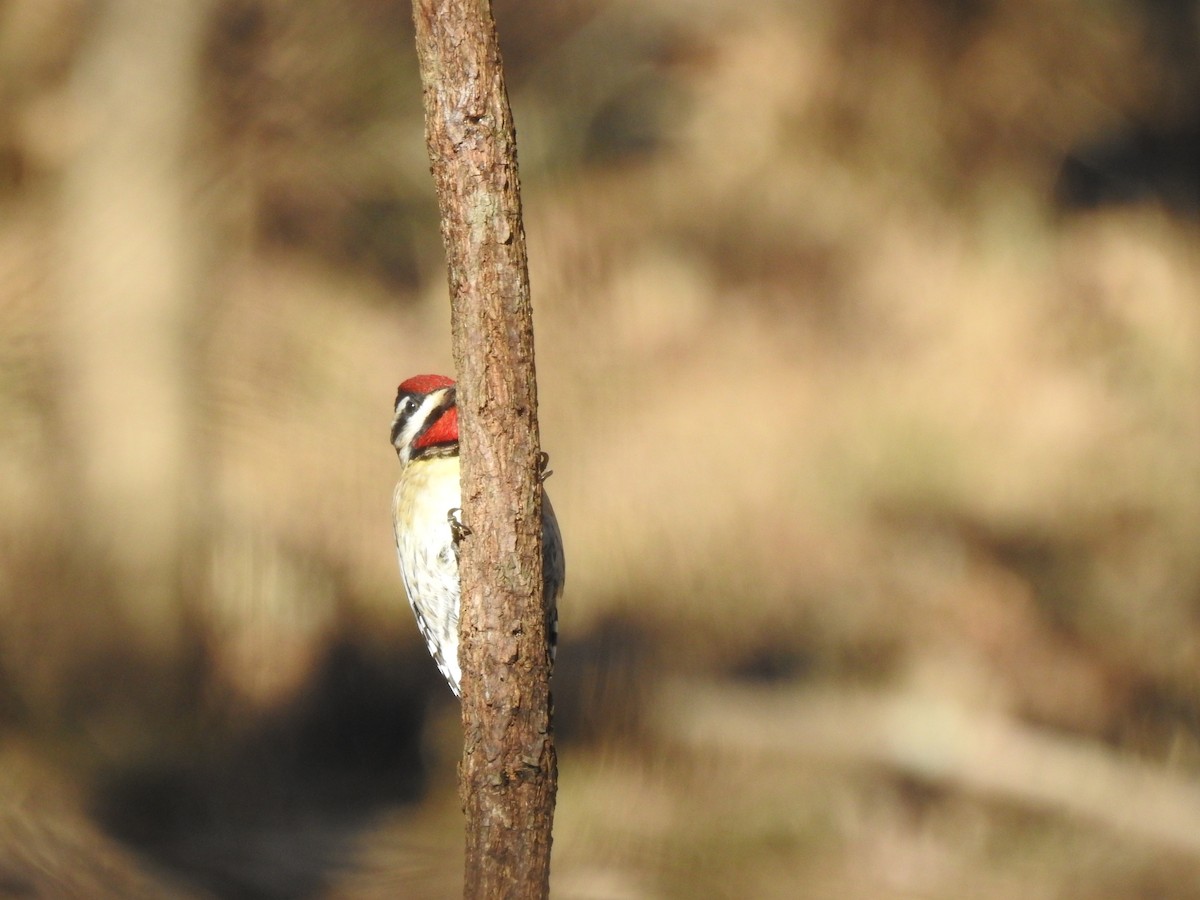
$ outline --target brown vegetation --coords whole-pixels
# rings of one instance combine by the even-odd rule
[[[561,773],[552,881],[554,897],[1190,897],[1200,893],[1194,798],[1200,783],[1200,411],[1197,94],[1194,5],[1053,0],[591,4],[503,2],[497,11],[518,130],[537,338],[541,432],[569,561],[555,686]],[[462,823],[453,782],[462,740],[455,709],[418,642],[396,572],[386,507],[396,466],[385,442],[390,398],[402,375],[449,367],[449,320],[407,3],[217,0],[164,34],[195,53],[192,68],[148,55],[136,0],[91,7],[60,0],[11,0],[0,16],[0,522],[0,891],[58,896],[443,897],[459,892]],[[121,120],[133,93],[96,107],[98,44],[112,32],[186,114]],[[140,126],[156,134],[126,193],[91,155]],[[130,352],[86,346],[118,321]],[[125,304],[116,276],[165,299]]]

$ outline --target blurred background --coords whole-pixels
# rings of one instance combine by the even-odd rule
[[[1200,898],[1200,13],[1195,0],[758,0],[498,0],[496,9],[518,131],[536,322],[542,434],[569,562],[555,685],[561,772],[552,887],[560,898]],[[0,5],[0,897],[441,898],[460,894],[462,825],[456,793],[459,711],[420,642],[396,569],[388,508],[397,465],[387,439],[395,384],[412,373],[450,370],[445,271],[424,138],[409,5],[401,0],[2,1]]]

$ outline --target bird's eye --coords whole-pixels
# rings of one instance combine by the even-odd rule
[[[418,406],[417,402],[411,397],[406,397],[403,402],[399,411],[402,416],[408,416],[412,414],[417,410]]]

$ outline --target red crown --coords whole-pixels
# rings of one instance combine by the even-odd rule
[[[431,374],[412,376],[399,385],[399,391],[424,394],[442,388],[455,386],[454,380],[443,375]]]

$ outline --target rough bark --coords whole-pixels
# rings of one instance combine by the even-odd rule
[[[465,743],[460,787],[467,821],[465,897],[546,898],[557,771],[552,735],[541,567],[541,500],[532,321],[514,131],[489,0],[414,0],[414,15],[426,116],[426,134],[448,260],[454,354],[457,371],[464,521],[473,532],[460,546],[462,702]]]

